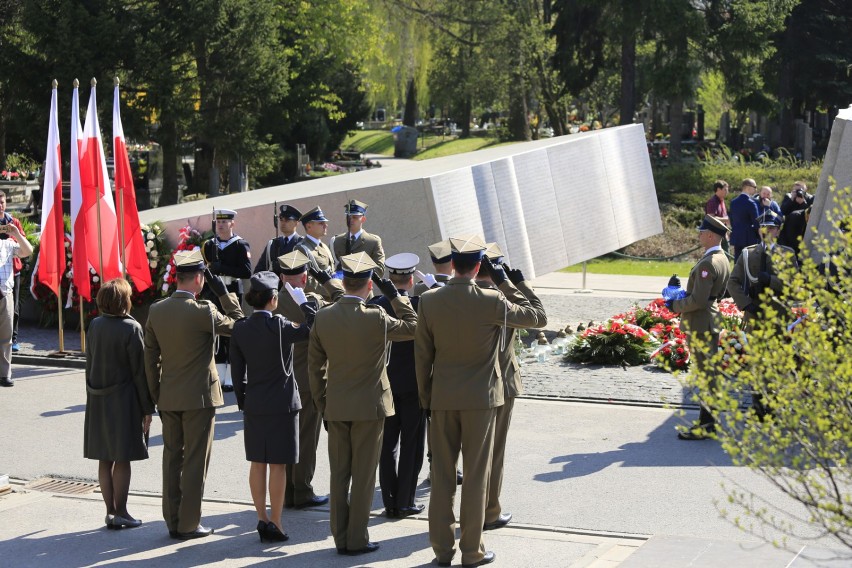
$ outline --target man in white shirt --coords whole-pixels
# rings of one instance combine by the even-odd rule
[[[11,377],[12,338],[14,310],[13,292],[14,284],[14,258],[24,258],[32,255],[33,249],[31,245],[16,226],[10,223],[0,226],[0,231],[7,234],[13,238],[0,240],[0,386],[7,387],[13,387],[14,383]]]

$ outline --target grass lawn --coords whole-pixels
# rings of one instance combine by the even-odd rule
[[[445,137],[438,135],[429,134],[418,139],[418,153],[413,156],[413,160],[422,160],[469,152],[501,144],[496,138],[486,137],[474,137],[463,139]],[[394,150],[393,133],[383,130],[366,130],[364,131],[355,131],[346,138],[341,145],[342,149],[389,156],[393,156]]]
[[[625,275],[667,277],[678,273],[685,285],[687,277],[695,262],[651,261],[642,261],[629,259],[599,258],[587,262],[587,273]],[[561,272],[577,273],[582,272],[582,263],[562,269]]]
[[[381,130],[364,130],[362,131],[355,131],[345,138],[341,146],[345,151],[350,149],[364,153],[372,153],[393,156],[394,150],[394,142],[392,132]]]
[[[439,141],[414,155],[412,160],[424,160],[475,151],[500,144],[496,138],[484,137],[473,137],[465,139],[447,139],[440,142],[440,137],[436,137]]]

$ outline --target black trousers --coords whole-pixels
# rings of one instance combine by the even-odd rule
[[[384,430],[379,465],[380,484],[383,502],[386,509],[395,509],[413,506],[418,477],[423,463],[425,444],[425,412],[419,407],[418,392],[414,392],[393,396],[396,414],[385,419]]]

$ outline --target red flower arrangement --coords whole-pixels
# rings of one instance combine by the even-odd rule
[[[743,329],[743,312],[738,308],[733,300],[729,298],[725,298],[718,301],[717,304],[719,311],[722,317],[722,327],[727,330],[732,331]]]
[[[649,356],[652,361],[656,365],[668,370],[682,370],[687,369],[691,361],[689,349],[686,340],[686,336],[679,328],[676,323],[674,324],[658,323],[649,331],[663,344]]]
[[[171,287],[175,285],[176,275],[175,271],[174,252],[189,250],[189,251],[199,249],[203,242],[203,234],[189,224],[179,230],[178,237],[178,242],[171,255],[162,278],[162,293],[167,293]]]
[[[611,319],[605,323],[585,329],[569,347],[565,357],[568,361],[593,364],[615,364],[625,366],[639,365],[647,362],[650,350],[656,345],[656,341],[652,335],[639,326],[616,319]]]

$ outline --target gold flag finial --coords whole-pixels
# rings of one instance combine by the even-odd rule
[[[52,89],[57,89],[58,85],[58,82],[55,78],[52,82]]]
[[[91,85],[93,88],[96,87],[97,82],[95,78],[93,77],[91,80]]]
[[[73,87],[75,88],[79,88],[79,80],[75,78],[73,82]]]
[[[118,87],[120,82],[119,83],[119,78],[116,76],[114,79],[114,86],[117,87]]]

